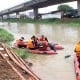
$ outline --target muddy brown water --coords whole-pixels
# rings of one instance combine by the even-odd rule
[[[21,37],[22,36],[24,36],[26,41],[33,35],[35,35],[39,36],[43,34],[48,37],[49,41],[55,43],[57,43],[63,46],[64,48],[64,50],[62,50],[56,51],[59,53],[55,55],[39,55],[35,54],[35,57],[26,59],[28,60],[28,61],[33,63],[34,64],[32,68],[33,71],[43,80],[76,80],[75,72],[74,67],[74,55],[75,55],[74,51],[74,47],[76,43],[80,40],[80,27],[67,26],[63,25],[57,25],[35,24],[28,23],[24,24],[18,23],[11,23],[3,22],[5,23],[0,23],[0,27],[5,29],[12,33],[14,35],[15,39],[17,39]],[[66,54],[67,55],[71,55],[72,56],[65,59]]]

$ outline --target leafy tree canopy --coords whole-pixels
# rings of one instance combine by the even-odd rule
[[[58,10],[60,10],[64,12],[64,13],[69,11],[74,9],[68,5],[59,5],[58,8]]]

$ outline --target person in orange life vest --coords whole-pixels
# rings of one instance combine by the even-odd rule
[[[50,44],[47,38],[48,37],[46,37],[43,35],[41,35],[41,38],[40,36],[39,41],[47,41],[50,48],[56,52],[55,45],[51,43]]]
[[[39,50],[44,51],[48,50],[49,49],[48,46],[49,48],[48,42],[44,40],[45,41],[40,41],[39,44]]]
[[[35,49],[38,49],[38,38],[34,35],[30,38],[32,39],[35,46]]]
[[[47,36],[46,38],[44,35],[41,35],[39,39],[39,41],[47,41],[48,42]]]
[[[80,64],[80,40],[76,45],[74,51],[75,52],[79,62]]]
[[[35,49],[34,37],[30,37],[32,38],[28,41],[27,42],[27,48],[30,49]]]
[[[26,44],[24,44],[24,37],[22,37],[18,40],[16,40],[16,46],[19,48],[26,48]]]

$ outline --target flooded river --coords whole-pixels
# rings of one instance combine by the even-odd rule
[[[32,70],[43,80],[76,80],[75,72],[74,67],[74,47],[76,43],[76,42],[80,40],[80,27],[75,27],[69,26],[59,25],[37,24],[25,23],[27,24],[15,23],[9,23],[5,22],[7,23],[0,23],[0,27],[5,29],[12,33],[16,39],[21,38],[19,37],[24,36],[25,38],[25,40],[31,39],[29,38],[33,35],[37,35],[38,36],[42,34],[44,34],[48,38],[50,42],[57,43],[63,46],[64,48],[64,50],[63,50],[56,51],[59,53],[55,55],[37,55],[36,53],[35,57],[26,59],[28,60],[28,61],[33,63],[33,65]],[[66,54],[67,55],[71,55],[71,57],[65,59]]]

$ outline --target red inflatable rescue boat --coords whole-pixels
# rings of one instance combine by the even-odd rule
[[[43,51],[37,50],[39,49],[33,50],[27,49],[27,51],[32,53],[39,54],[48,54],[49,55],[56,54],[58,53],[53,50],[49,50]]]
[[[74,59],[74,64],[76,75],[77,80],[80,80],[80,66],[79,68],[80,65],[78,61],[78,59],[76,55]]]
[[[56,44],[54,46],[56,50],[60,50],[65,49],[61,46],[62,45]]]
[[[49,54],[49,55],[53,54],[57,54],[57,52],[55,52],[55,51],[51,49],[47,50],[43,50],[35,49],[36,50],[27,49],[28,52],[39,54]],[[57,44],[55,44],[52,46],[56,49],[54,50],[60,50],[64,49],[61,45]],[[14,44],[15,48],[17,47],[16,44]]]

